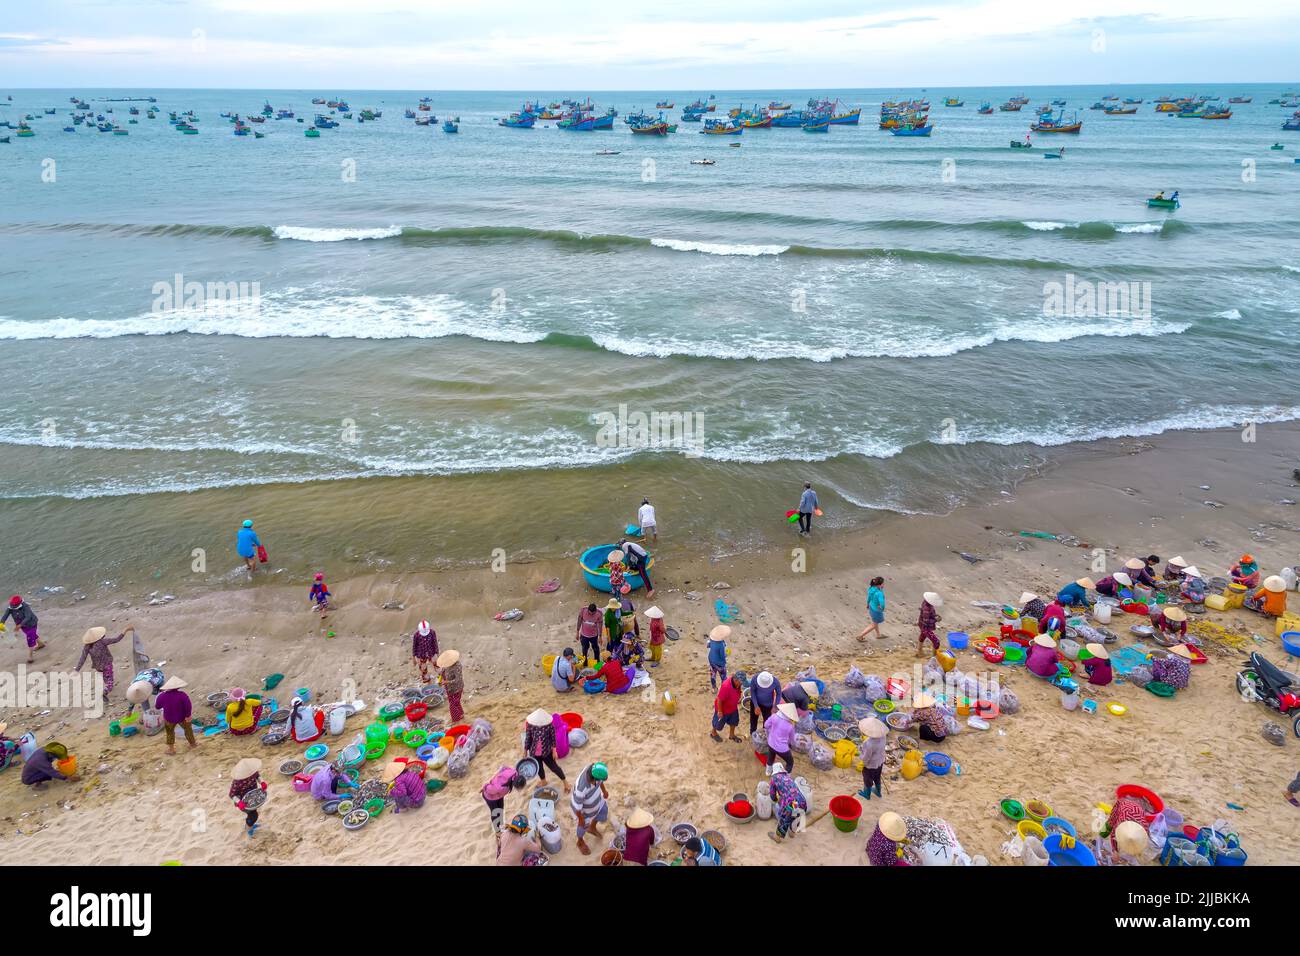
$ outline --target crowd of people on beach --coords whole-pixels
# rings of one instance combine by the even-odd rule
[[[1242,554],[1214,587],[1182,554],[1164,561],[1156,554],[1124,560],[1122,568],[1095,579],[1084,574],[1044,596],[1027,589],[1004,611],[1029,638],[1024,652],[1027,673],[1048,680],[1059,677],[1060,645],[1069,621],[1080,613],[1142,600],[1152,637],[1168,651],[1150,662],[1153,677],[1175,689],[1187,688],[1200,649],[1188,627],[1189,613],[1202,613],[1214,589],[1236,591],[1244,608],[1272,618],[1286,614],[1289,571],[1265,576],[1254,556]],[[566,646],[548,662],[552,691],[621,694],[649,680],[647,671],[663,664],[666,642],[680,637],[657,604],[638,614],[631,595],[640,586],[652,597],[648,543],[658,541],[656,512],[646,497],[637,511],[638,521],[606,556],[610,597],[605,603],[589,602],[578,611],[574,634],[578,647]],[[775,825],[769,836],[778,843],[788,840],[808,810],[806,796],[794,779],[796,730],[817,710],[824,684],[801,674],[783,681],[772,668],[759,669],[752,678],[729,667],[731,624],[721,622],[706,633],[702,661],[713,697],[708,735],[714,743],[761,741]],[[505,817],[508,796],[547,784],[548,770],[567,799],[576,824],[576,845],[584,856],[609,820],[609,767],[601,761],[588,761],[571,784],[559,761],[569,754],[569,729],[548,708],[536,708],[524,721],[521,749],[533,772],[525,774],[518,764],[501,766],[482,786],[502,865],[534,865],[544,860],[535,794],[527,812]],[[187,681],[151,661],[134,626],[128,624],[114,636],[98,625],[84,631],[76,672],[88,664],[99,676],[105,702],[116,688],[113,648],[130,634],[134,675],[124,692],[129,719],[137,708],[164,731],[166,752],[174,756],[179,733],[193,750],[197,745]],[[459,650],[442,648],[429,620],[420,620],[409,640],[412,665],[421,682],[441,684],[452,723],[463,721],[465,680]],[[23,759],[22,783],[38,788],[76,774],[61,744],[38,745],[30,733],[14,741],[0,722],[0,757]],[[874,715],[858,721],[863,800],[882,799],[887,727]],[[246,834],[255,834],[267,790],[258,759],[245,756],[234,766],[228,796],[244,816]],[[221,706],[224,728],[232,737],[252,735],[263,723],[266,695],[231,687]],[[421,807],[426,797],[422,766],[395,760],[380,775],[397,812]],[[918,658],[944,659],[937,633],[945,600],[938,591],[923,591],[916,620]],[[873,865],[899,864],[906,828],[898,813],[881,814],[866,849]],[[294,743],[308,744],[325,735],[325,711],[298,694],[290,702],[284,731]],[[654,841],[653,815],[639,807],[626,818],[620,853],[625,862],[646,864]],[[911,699],[911,726],[923,741],[939,743],[948,735],[944,714],[934,697],[921,691]],[[25,635],[29,662],[47,643],[39,637],[37,612],[18,594],[0,616],[0,629],[10,621]],[[882,638],[887,608],[885,577],[874,575],[866,588],[867,624],[856,639]],[[1103,687],[1115,678],[1107,646],[1101,641],[1087,643],[1082,665],[1087,683]],[[236,551],[251,575],[268,557],[250,518],[236,532]],[[355,784],[336,764],[314,775],[310,792],[316,800],[336,799]],[[707,841],[692,837],[679,858],[684,865],[721,865],[721,854]],[[811,534],[813,516],[821,514],[815,491],[805,482],[797,510],[800,536]],[[332,609],[332,595],[321,572],[314,573],[308,592],[310,607],[323,616]],[[1286,795],[1294,803],[1299,776]],[[1110,829],[1127,822],[1122,812]]]

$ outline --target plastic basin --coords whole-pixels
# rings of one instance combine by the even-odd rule
[[[423,719],[428,713],[428,705],[422,701],[416,701],[407,705],[405,709],[405,715],[407,720],[413,723]]]
[[[1040,841],[1045,840],[1048,834],[1044,827],[1039,823],[1031,819],[1025,819],[1018,822],[1016,829],[1017,833],[1023,838],[1031,836],[1037,837]]]
[[[608,554],[617,548],[614,543],[595,546],[587,549],[582,554],[579,561],[585,579],[588,585],[597,590],[612,594],[608,571],[597,570],[607,563]],[[627,571],[624,576],[626,584],[630,585],[632,592],[644,587],[644,580],[640,574]],[[655,567],[655,559],[652,554],[648,559],[647,569]]]
[[[1017,800],[1010,798],[1005,798],[1000,803],[1000,809],[1004,816],[1013,821],[1019,821],[1024,819],[1025,815],[1025,810],[1022,804]]]
[[[561,719],[571,730],[583,727],[583,719],[581,715],[573,712],[566,712],[559,715]]]
[[[927,752],[924,757],[927,767],[931,773],[937,776],[942,776],[947,774],[951,768],[952,764],[951,758],[947,754],[936,752]]]
[[[1115,792],[1116,798],[1131,797],[1144,800],[1150,809],[1144,817],[1148,826],[1154,821],[1156,815],[1164,811],[1164,804],[1162,798],[1153,791],[1143,786],[1126,784],[1117,788]]]
[[[1040,824],[1045,830],[1050,832],[1053,828],[1063,831],[1071,836],[1077,836],[1077,832],[1072,824],[1062,818],[1054,816],[1048,816]]]
[[[964,632],[947,632],[947,641],[950,648],[954,650],[967,649],[969,642],[969,635]]]
[[[1059,833],[1048,836],[1043,842],[1044,849],[1048,852],[1050,866],[1096,866],[1096,860],[1091,850],[1084,843],[1075,841],[1073,847],[1067,848],[1063,846],[1063,837]]]

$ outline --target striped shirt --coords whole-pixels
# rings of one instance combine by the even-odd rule
[[[593,779],[591,775],[592,764],[583,769],[573,786],[571,798],[571,806],[574,812],[582,815],[584,819],[590,820],[597,816],[606,801],[602,791],[600,782]]]

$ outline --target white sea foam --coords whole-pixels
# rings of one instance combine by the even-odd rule
[[[1214,317],[1229,320],[1238,320],[1242,318],[1241,312],[1237,309],[1234,308],[1223,311],[1214,314]]]
[[[1153,234],[1162,232],[1164,226],[1164,222],[1144,222],[1119,225],[1115,226],[1117,233],[1132,234]]]
[[[1039,231],[1053,231],[1071,228],[1077,228],[1079,224],[1054,221],[1026,221],[1022,224],[1032,230]]]
[[[653,246],[681,251],[696,252],[722,256],[739,256],[750,257],[779,255],[789,249],[789,245],[766,245],[718,243],[660,238],[652,238],[650,241]]]
[[[317,228],[280,225],[273,228],[273,233],[277,239],[282,239],[312,242],[335,242],[349,240],[383,239],[399,236],[402,232],[402,227],[394,225],[386,227],[362,228]]]

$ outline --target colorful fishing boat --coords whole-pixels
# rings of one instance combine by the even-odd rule
[[[1128,108],[1122,107],[1109,107],[1104,109],[1104,114],[1113,116],[1118,115],[1132,115],[1137,113],[1137,108],[1135,107]]]
[[[639,135],[647,135],[666,136],[669,131],[669,124],[661,120],[641,125],[635,125],[631,127],[631,133]]]
[[[994,113],[994,108],[987,102],[983,102],[976,112],[981,115],[990,115]]]
[[[951,108],[960,107],[964,106],[964,101],[956,97],[949,97],[944,100],[944,106]]]
[[[667,109],[674,109],[674,103],[669,101],[661,101],[656,104],[656,109],[664,110]]]
[[[801,124],[803,131],[811,133],[824,133],[828,132],[831,125],[829,118],[824,117],[812,119]]]
[[[1017,112],[1021,110],[1024,104],[1016,101],[1009,100],[999,107],[999,111],[1010,112]]]
[[[892,136],[915,136],[926,137],[930,136],[934,128],[934,124],[915,125],[909,124],[891,130]]]
[[[858,125],[862,109],[858,108],[837,114],[833,114],[829,117],[828,122],[833,125]]]
[[[305,130],[305,138],[319,138],[321,134],[319,129],[315,127],[310,127]]]
[[[1050,133],[1062,133],[1077,134],[1081,132],[1082,123],[1075,114],[1068,122],[1061,113],[1054,117],[1048,116],[1040,116],[1037,122],[1031,125],[1031,132]]]
[[[1231,104],[1247,104],[1252,103],[1253,97],[1247,97],[1238,96],[1232,97],[1227,101]]]
[[[1012,140],[1010,143],[1010,148],[1019,149],[1032,149],[1032,144],[1029,140],[1021,141]]]
[[[743,127],[748,129],[757,128],[767,128],[772,125],[773,117],[769,115],[758,117],[750,115],[739,120],[739,124]]]
[[[733,124],[725,120],[711,120],[705,121],[704,126],[700,131],[701,134],[714,135],[739,135],[744,132],[744,128],[738,124]]]
[[[451,120],[447,120],[443,122],[442,127],[444,133],[458,133],[459,129],[458,122]]]
[[[1227,120],[1231,118],[1232,114],[1231,109],[1225,110],[1218,110],[1211,112],[1206,112],[1202,114],[1200,118],[1207,120]]]
[[[1166,198],[1161,194],[1155,197],[1148,198],[1146,201],[1147,206],[1151,208],[1170,209],[1178,209],[1180,205],[1177,191],[1170,197]]]
[[[531,116],[526,117],[516,113],[500,119],[498,125],[509,128],[528,129],[533,129],[535,124],[535,119]]]

